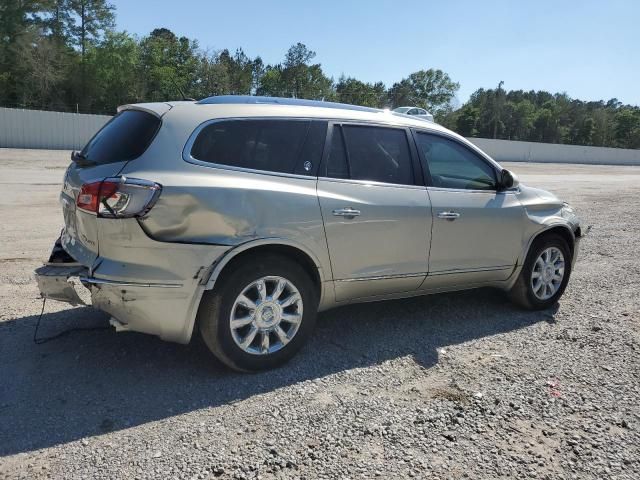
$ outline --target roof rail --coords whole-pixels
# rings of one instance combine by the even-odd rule
[[[374,113],[382,112],[383,110],[374,108],[333,102],[290,98],[244,95],[243,95],[222,95],[205,98],[197,102],[197,104],[273,104],[295,106],[317,107],[360,111]]]

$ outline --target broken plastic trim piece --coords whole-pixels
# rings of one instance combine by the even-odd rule
[[[116,332],[124,332],[129,331],[129,327],[128,325],[121,322],[115,318],[114,317],[110,317],[109,322],[110,325],[114,327]]]
[[[87,272],[86,267],[74,265],[70,266],[63,266],[66,264],[57,264],[61,266],[45,265],[35,270],[36,279],[42,297],[63,302],[69,303],[73,305],[87,305],[87,303],[81,299],[76,290],[75,286],[70,280],[71,277],[78,277]]]
[[[100,285],[104,284],[111,285],[120,286],[139,287],[162,288],[180,288],[184,285],[180,284],[166,283],[144,283],[130,282],[102,279],[91,277],[81,276],[80,281],[87,284]]]

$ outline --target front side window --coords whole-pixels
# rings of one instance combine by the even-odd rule
[[[336,178],[347,178],[385,183],[414,185],[414,178],[409,147],[405,130],[382,127],[345,125],[341,127],[335,126],[332,137],[332,144],[328,161],[327,175]],[[346,156],[344,156],[344,147],[346,147]]]
[[[210,123],[200,131],[192,146],[191,156],[195,159],[216,164],[282,173],[293,173],[307,175],[315,175],[319,163],[326,130],[326,122],[298,120],[261,120],[234,120]]]
[[[431,176],[433,186],[443,188],[482,190],[496,190],[496,170],[485,161],[465,147],[454,141],[440,136],[422,133],[417,133],[416,138],[418,147],[426,160]]]

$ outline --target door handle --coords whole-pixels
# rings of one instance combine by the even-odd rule
[[[439,212],[437,215],[438,218],[452,221],[460,217],[460,214],[457,212],[449,211],[445,211],[443,212]]]
[[[349,218],[360,216],[361,212],[358,210],[351,208],[343,208],[339,209],[336,209],[332,212],[334,216],[341,216]]]

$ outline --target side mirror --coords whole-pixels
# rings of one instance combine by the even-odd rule
[[[515,188],[519,185],[519,181],[516,175],[508,170],[507,169],[503,169],[500,174],[499,184],[500,190],[505,190]]]

